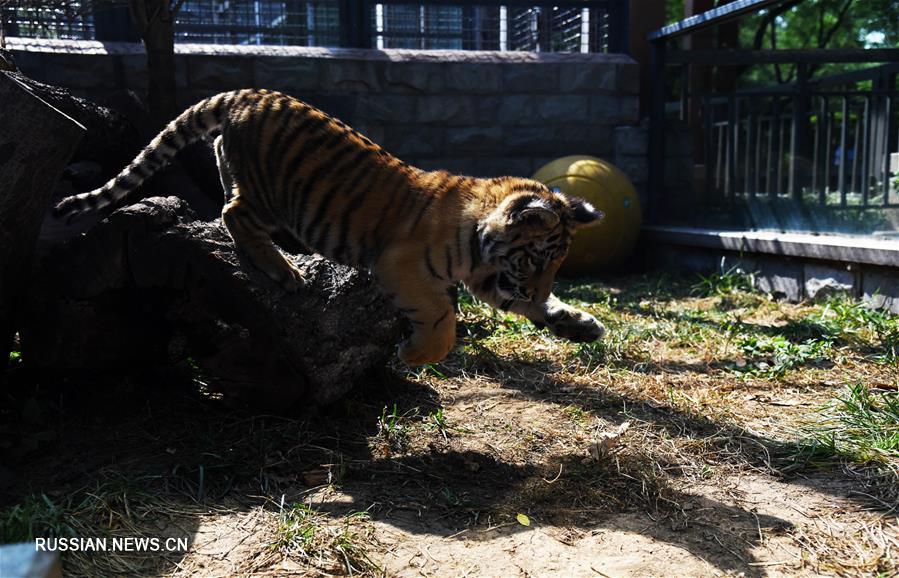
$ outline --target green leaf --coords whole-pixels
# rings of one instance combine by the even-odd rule
[[[516,519],[520,525],[525,526],[530,526],[531,521],[530,523],[529,517],[524,514],[521,513],[517,514]]]

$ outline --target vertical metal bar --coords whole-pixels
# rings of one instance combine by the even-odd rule
[[[890,94],[885,95],[884,112],[885,119],[884,130],[883,180],[883,198],[882,205],[886,207],[889,203],[890,181],[890,138],[892,123],[892,98]],[[899,143],[897,143],[897,151],[899,151]]]
[[[342,47],[365,48],[371,48],[371,12],[372,4],[371,0],[340,0],[338,5],[340,29],[340,43]]]
[[[754,163],[753,190],[753,197],[760,191],[761,183],[761,169],[762,139],[762,126],[761,107],[755,106],[755,140]]]
[[[793,99],[793,114],[791,138],[791,157],[789,173],[789,192],[795,201],[801,201],[802,183],[805,179],[804,165],[801,161],[808,158],[809,107],[808,66],[804,63],[797,63],[796,68],[796,93]]]
[[[818,185],[820,180],[819,175],[820,145],[821,139],[821,121],[822,117],[821,112],[821,108],[819,108],[816,117],[813,136],[813,152],[811,178],[811,189],[813,193],[818,193]],[[822,102],[824,100],[822,96]]]
[[[867,207],[869,199],[870,171],[872,150],[871,150],[872,110],[872,106],[871,95],[865,97],[864,111],[863,152],[861,170],[861,191],[862,197],[861,202],[863,207]]]
[[[620,0],[607,3],[607,11],[609,27],[608,52],[625,54],[629,54],[629,8],[630,2],[626,0]],[[664,39],[653,42],[656,43],[665,43]]]
[[[826,203],[826,194],[829,194],[831,187],[832,171],[834,156],[834,150],[832,146],[833,142],[833,129],[835,113],[828,111],[826,119],[826,124],[825,161],[825,173],[823,187],[825,193],[822,205]]]
[[[792,99],[792,114],[790,134],[790,144],[788,174],[787,192],[794,200],[798,200],[799,196],[798,177],[798,162],[800,153],[799,148],[799,120],[798,116],[799,112],[799,98],[795,94]]]
[[[857,193],[859,192],[859,167],[861,132],[862,118],[857,114],[856,116],[855,129],[852,152],[852,160],[850,192]]]
[[[551,16],[550,12],[552,8],[551,6],[538,6],[537,31],[538,50],[541,52],[551,52],[551,36],[552,32],[551,25]]]
[[[815,144],[814,179],[812,190],[817,193],[819,204],[823,206],[826,202],[827,175],[829,175],[827,168],[829,161],[829,147],[828,147],[830,135],[829,126],[829,116],[827,96],[822,95],[818,118],[816,123]]]
[[[776,194],[775,179],[776,171],[775,158],[777,131],[777,120],[779,113],[778,97],[774,97],[772,101],[771,116],[769,120],[768,135],[768,146],[766,180],[766,192],[769,196]]]
[[[725,123],[723,127],[716,126],[718,132],[715,169],[716,175],[716,186],[722,194],[724,191],[724,184],[725,164],[726,138],[727,128]]]
[[[782,106],[780,98],[778,96],[775,101],[775,127],[776,133],[775,137],[774,162],[774,169],[775,173],[774,177],[772,195],[779,195],[782,193],[783,179],[783,165],[784,143],[785,139],[784,135],[785,127],[782,116]]]
[[[712,156],[713,124],[713,114],[710,99],[707,97],[702,99],[700,113],[705,126],[705,132],[706,138],[703,139],[704,153],[703,157],[705,168],[705,189],[704,193],[706,201],[711,198],[712,181],[711,180],[712,174],[711,170]]]
[[[732,198],[735,196],[736,188],[736,166],[738,151],[739,132],[738,129],[738,101],[732,94],[728,96],[727,104],[728,108],[727,135],[727,158],[726,181],[725,181],[727,197]]]
[[[846,207],[846,175],[847,145],[848,119],[849,112],[848,99],[845,95],[842,99],[842,107],[841,111],[842,115],[841,124],[840,145],[838,177],[838,188],[840,196],[840,206]]]
[[[665,109],[664,75],[666,52],[665,39],[651,42],[651,57],[650,61],[651,71],[649,154],[649,165],[650,169],[648,182],[649,192],[649,206],[647,211],[650,221],[654,221],[657,215],[660,196],[664,194],[663,190],[665,181],[664,168],[664,154],[665,150],[664,137],[665,121],[664,117]]]
[[[756,107],[754,102],[750,101],[749,106],[749,116],[747,122],[747,131],[745,153],[744,190],[750,197],[754,198],[756,194],[756,190],[751,181],[753,162],[752,156],[755,151],[756,145]]]
[[[690,66],[689,63],[686,63],[681,66],[681,79],[680,112],[680,120],[685,123],[688,119],[689,109]]]

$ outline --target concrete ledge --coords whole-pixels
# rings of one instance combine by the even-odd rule
[[[258,46],[175,43],[175,54],[222,56],[280,56],[396,62],[438,62],[443,63],[456,62],[473,63],[578,63],[637,64],[631,57],[622,54],[584,53],[557,53],[439,50],[390,49],[386,50],[295,46]],[[146,54],[143,44],[135,43],[8,37],[6,41],[8,50],[21,51],[74,54],[117,55]]]
[[[899,240],[885,240],[860,237],[755,231],[728,231],[683,227],[659,226],[648,226],[643,228],[647,239],[671,244],[749,253],[756,253],[859,264],[866,264],[890,267],[899,267]]]

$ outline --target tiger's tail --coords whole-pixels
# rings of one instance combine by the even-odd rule
[[[181,149],[220,128],[231,106],[240,97],[240,91],[219,94],[201,101],[187,109],[165,127],[137,156],[127,167],[101,187],[95,190],[65,198],[55,206],[54,213],[57,217],[71,220],[83,213],[99,210],[126,196],[154,174],[169,164]]]

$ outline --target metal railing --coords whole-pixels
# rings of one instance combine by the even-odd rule
[[[789,205],[794,214],[856,208],[867,209],[899,207],[895,169],[889,165],[899,156],[899,88],[897,84],[899,49],[745,50],[672,50],[671,41],[707,27],[718,25],[780,2],[776,0],[741,0],[651,33],[652,53],[650,131],[650,187],[653,218],[660,220],[661,198],[674,193],[667,191],[665,134],[675,127],[688,127],[693,148],[693,202],[706,207]],[[737,88],[732,74],[729,88],[695,90],[691,78],[712,66],[719,72],[747,70],[751,67],[788,65],[794,72],[796,81],[763,88]],[[875,64],[868,68],[821,78],[811,77],[810,68],[829,63]]]
[[[734,196],[784,198],[826,206],[899,206],[896,189],[891,182],[890,154],[899,151],[895,127],[899,125],[899,91],[895,87],[896,65],[887,65],[870,69],[849,86],[827,86],[826,78],[814,83],[806,80],[806,86],[737,91],[725,96],[711,94],[687,96],[698,100],[699,117],[704,124],[704,146],[700,156],[697,187],[708,201]],[[864,79],[882,88],[860,89],[854,85]],[[686,121],[687,111],[682,110],[680,117]]]
[[[353,47],[563,52],[624,52],[627,24],[627,0],[557,0],[553,2],[526,0],[418,0],[186,0],[179,6],[174,25],[176,42]],[[122,28],[128,28],[128,5],[120,0],[111,0],[102,4],[81,0],[56,3],[53,8],[7,7],[2,12],[5,35],[74,39],[122,40]],[[116,24],[105,25],[112,14]]]

